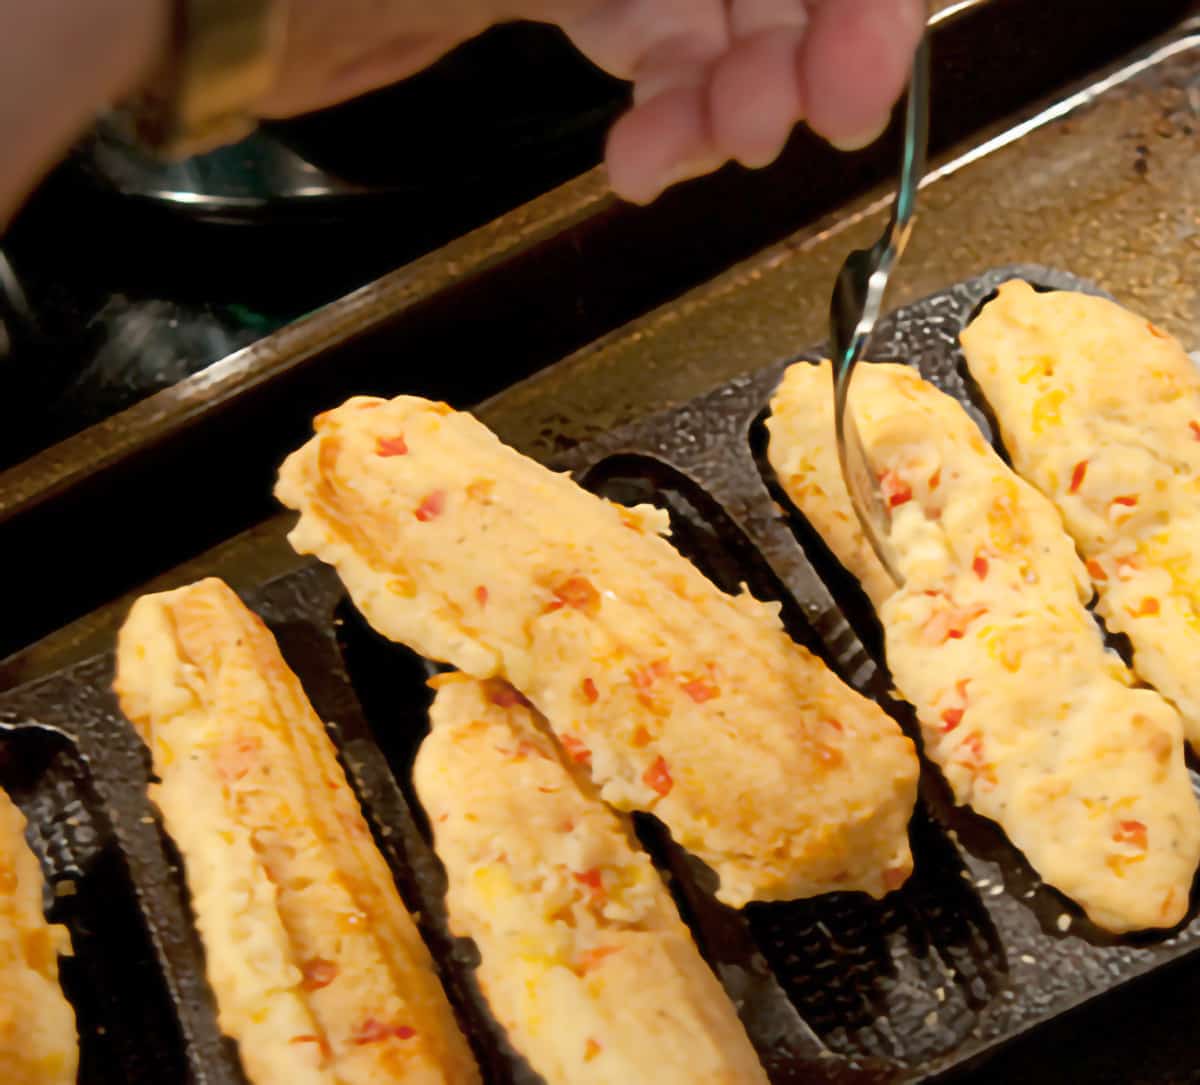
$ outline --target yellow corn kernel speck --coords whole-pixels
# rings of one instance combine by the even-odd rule
[[[417,586],[412,577],[406,574],[399,574],[388,581],[386,585],[388,592],[403,598],[414,598],[417,593]]]
[[[1187,556],[1177,556],[1159,562],[1160,566],[1168,574],[1174,588],[1182,594],[1190,596],[1195,594],[1193,590],[1193,581],[1190,574],[1192,564]]]
[[[1009,672],[1014,673],[1019,669],[1021,656],[1020,651],[1007,643],[1007,639],[1002,630],[994,629],[990,633],[982,638],[989,656],[1002,664]]]
[[[512,899],[516,893],[516,889],[507,872],[501,867],[493,865],[478,868],[474,873],[473,878],[476,891],[482,896],[489,906],[494,906],[502,901]]]
[[[1047,428],[1061,424],[1061,406],[1065,398],[1065,392],[1060,389],[1055,389],[1038,398],[1033,407],[1031,422],[1032,432],[1036,435],[1042,434]]]
[[[1031,380],[1054,376],[1054,359],[1048,355],[1040,355],[1026,369],[1021,372],[1018,378],[1020,383],[1025,384]]]
[[[1006,479],[1002,494],[994,499],[988,510],[989,542],[999,554],[1006,554],[1031,541],[1026,530],[1018,530],[1015,514],[1018,507],[1019,493],[1015,484]]]
[[[1136,855],[1113,854],[1108,855],[1105,861],[1110,870],[1118,877],[1122,878],[1126,876],[1128,868],[1144,861],[1145,852]]]

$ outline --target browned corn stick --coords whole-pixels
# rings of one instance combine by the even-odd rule
[[[1184,764],[1182,724],[1176,711],[1154,691],[1130,688],[1133,677],[1104,643],[1101,631],[1087,611],[1088,578],[1052,504],[1013,474],[989,447],[962,408],[906,366],[875,364],[859,370],[852,398],[858,425],[892,506],[892,539],[905,583],[897,590],[864,543],[836,460],[828,363],[791,367],[772,403],[769,457],[789,495],[847,567],[869,587],[884,626],[889,664],[897,686],[918,710],[928,755],[941,767],[959,800],[999,823],[1047,882],[1078,901],[1096,923],[1116,931],[1174,925],[1183,917],[1200,850],[1200,816]]]
[[[374,1085],[378,1083],[475,1083],[479,1074],[415,926],[405,909],[336,758],[333,744],[264,625],[219,580],[207,580],[176,591],[144,597],[135,604],[119,636],[117,688],[122,707],[150,747],[158,777],[152,795],[182,853],[223,1030],[238,1041],[243,1064],[254,1085]]]
[[[1015,468],[1056,505],[1086,564],[1098,597],[1097,611],[1111,631],[1129,636],[1135,670],[1179,708],[1192,746],[1200,752],[1200,534],[1200,373],[1178,342],[1152,324],[1106,299],[1063,291],[1039,294],[1024,282],[1010,282],[962,334],[963,350],[971,371],[994,410]]]
[[[912,867],[906,829],[914,800],[917,765],[911,743],[878,707],[844,686],[821,662],[787,638],[773,606],[723,594],[659,536],[661,513],[624,509],[598,498],[503,445],[473,417],[421,399],[401,397],[392,401],[358,398],[316,420],[317,435],[283,465],[276,494],[302,515],[290,538],[299,552],[315,554],[335,566],[367,619],[383,634],[478,677],[502,676],[531,698],[574,760],[587,766],[604,799],[620,809],[654,811],[682,844],[713,867],[721,879],[720,898],[732,905],[858,888],[878,896],[902,882]]]
[[[765,1085],[766,1078],[726,994],[702,958],[651,862],[634,842],[630,825],[604,805],[578,769],[569,765],[541,720],[503,682],[448,675],[434,681],[439,690],[430,713],[434,729],[422,746],[413,771],[418,792],[433,825],[438,853],[448,870],[448,907],[455,932],[473,938],[481,951],[480,983],[515,1045],[550,1085],[618,1085],[652,1081],[659,1085]]]
[[[78,1045],[74,1012],[60,989],[58,975],[58,955],[71,952],[66,930],[47,923],[42,910],[42,873],[24,837],[26,820],[8,797],[0,790],[0,1081],[7,1085],[75,1085],[78,1062]]]

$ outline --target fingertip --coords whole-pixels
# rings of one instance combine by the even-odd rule
[[[848,153],[859,151],[875,143],[886,131],[890,125],[891,113],[890,109],[880,116],[877,123],[857,130],[848,130],[844,133],[838,133],[826,136],[827,141],[837,150]]]
[[[723,164],[724,159],[713,146],[707,114],[707,90],[703,87],[677,87],[635,107],[617,121],[609,134],[606,155],[611,187],[616,194],[632,203],[649,204],[668,188],[677,183],[710,172]]]
[[[785,145],[792,130],[804,113],[802,91],[797,69],[798,50],[803,37],[801,30],[774,29],[761,32],[738,42],[717,65],[710,86],[710,104],[714,145],[721,151],[750,168],[764,167],[776,159]]]
[[[907,82],[914,51],[924,27],[924,9],[921,0],[842,0],[817,6],[801,51],[800,75],[810,127],[835,146],[846,150],[862,148],[878,138],[888,125],[892,108]]]

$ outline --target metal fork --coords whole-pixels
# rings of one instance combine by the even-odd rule
[[[898,188],[889,223],[881,237],[870,249],[852,251],[846,259],[836,279],[830,306],[830,341],[833,364],[836,439],[841,469],[855,512],[878,559],[898,586],[903,582],[890,542],[891,515],[875,474],[871,468],[852,414],[848,409],[848,396],[852,377],[870,339],[881,310],[889,278],[903,252],[911,232],[917,194],[925,169],[927,155],[930,69],[928,36],[924,35],[917,49],[908,88],[904,140]]]

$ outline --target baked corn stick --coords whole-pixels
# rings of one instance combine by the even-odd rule
[[[0,1080],[6,1085],[74,1085],[77,1076],[78,1050],[75,1016],[59,985],[58,956],[70,953],[70,942],[65,928],[47,923],[42,910],[42,872],[25,839],[25,818],[8,797],[0,790]]]
[[[859,370],[852,395],[856,419],[893,514],[892,535],[905,586],[895,589],[862,541],[840,473],[834,444],[829,365],[794,365],[771,404],[769,457],[786,491],[851,572],[868,585],[883,623],[889,664],[898,689],[917,709],[927,754],[940,766],[958,800],[999,823],[1045,880],[1079,903],[1094,922],[1115,932],[1173,925],[1183,917],[1200,852],[1200,814],[1184,765],[1182,721],[1172,706],[1152,690],[1131,688],[1131,677],[1084,606],[1091,594],[1087,576],[1052,504],[1007,469],[960,406],[903,365],[869,365]]]
[[[625,1085],[630,1082],[726,1085],[767,1081],[728,997],[700,954],[651,862],[636,844],[629,824],[603,804],[582,772],[562,755],[547,727],[506,683],[454,674],[440,677],[431,715],[433,729],[418,753],[414,771],[416,788],[433,826],[437,851],[448,871],[448,909],[455,933],[475,940],[483,959],[478,974],[485,995],[514,1043],[549,1085]]]
[[[722,593],[661,538],[666,518],[652,509],[629,510],[604,501],[505,446],[474,418],[420,398],[356,399],[316,419],[316,436],[283,464],[276,495],[302,514],[289,539],[299,552],[315,554],[337,569],[359,608],[380,633],[478,678],[503,677],[533,701],[574,761],[587,767],[603,798],[618,809],[651,811],[720,876],[720,899],[732,905],[857,888],[878,896],[902,882],[912,868],[906,830],[915,796],[916,760],[911,743],[878,707],[845,686],[817,659],[788,639],[774,606]]]
[[[475,1083],[477,1069],[436,976],[430,956],[402,902],[336,758],[333,744],[267,629],[220,580],[211,579],[137,601],[119,635],[116,689],[123,709],[150,748],[159,782],[151,794],[182,854],[223,1031],[238,1041],[243,1066],[254,1085],[375,1085],[379,1083]]]
[[[961,336],[969,367],[998,419],[1004,443],[1018,472],[1054,502],[1085,561],[1098,597],[1097,610],[1110,630],[1129,636],[1136,673],[1172,701],[1182,714],[1191,744],[1200,751],[1200,535],[1200,374],[1179,343],[1147,321],[1105,299],[1070,292],[1038,293],[1024,282],[1008,283]]]

